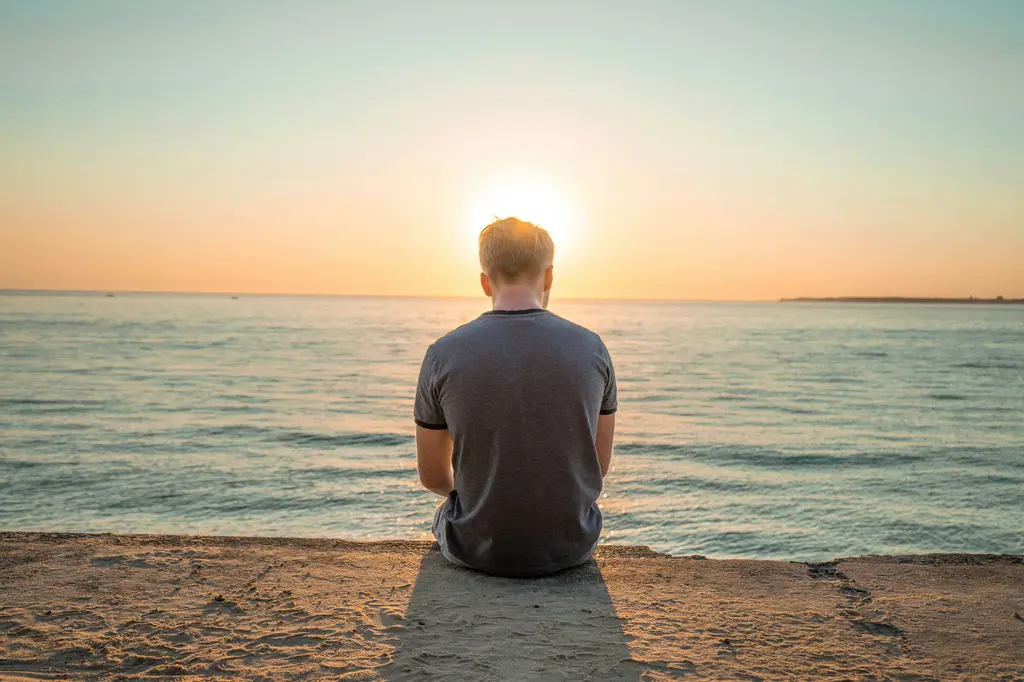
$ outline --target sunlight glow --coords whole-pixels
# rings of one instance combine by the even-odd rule
[[[528,178],[518,178],[491,184],[480,194],[472,210],[468,229],[472,238],[471,244],[475,255],[476,241],[480,231],[487,225],[499,218],[515,217],[538,225],[550,233],[555,245],[555,263],[563,262],[565,254],[572,249],[575,226],[569,205],[559,193],[549,184]]]

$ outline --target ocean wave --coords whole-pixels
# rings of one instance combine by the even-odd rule
[[[293,479],[320,481],[326,482],[383,479],[402,479],[416,476],[414,469],[408,468],[364,468],[340,466],[324,466],[313,468],[295,470],[290,474]]]
[[[1016,370],[1022,369],[1021,365],[1008,362],[971,362],[954,363],[951,367],[955,368],[974,369],[993,369]]]
[[[245,518],[283,512],[300,514],[358,504],[358,496],[318,491],[315,495],[308,490],[274,490],[263,487],[259,489],[247,486],[239,489],[227,489],[213,481],[203,481],[197,487],[187,488],[158,487],[150,485],[108,496],[96,503],[96,511],[102,514],[147,513],[186,517],[192,520],[212,520],[225,521],[236,515]]]
[[[405,480],[414,481],[417,474],[411,467],[378,468],[345,466],[323,466],[308,468],[290,468],[269,474],[249,469],[229,471],[199,467],[194,468],[185,476],[151,468],[142,463],[106,462],[101,466],[74,460],[0,460],[0,472],[6,472],[8,480],[0,489],[16,497],[60,494],[80,497],[87,496],[109,508],[143,511],[155,500],[198,497],[205,504],[219,500],[244,499],[255,509],[261,508],[259,499],[338,496],[340,485],[351,497],[360,498],[368,494],[377,495],[382,481],[390,481],[389,486]]]
[[[0,398],[0,406],[6,405],[9,406],[102,406],[106,404],[105,401],[97,400],[79,400],[57,399],[14,398]]]
[[[642,395],[634,396],[629,402],[647,403],[645,402],[662,402],[672,400],[673,396],[663,393],[650,393]]]
[[[786,452],[761,446],[686,444],[627,443],[616,445],[616,453],[626,455],[665,456],[709,463],[759,467],[781,470],[797,470],[805,468],[838,467],[874,467],[897,466],[920,460],[928,456],[923,453],[904,452],[898,453],[876,452],[856,453]]]
[[[48,460],[32,460],[20,459],[2,458],[0,461],[0,470],[4,470],[15,471],[27,469],[34,469],[51,467],[75,466],[77,463],[73,461],[68,461],[56,462]]]
[[[203,437],[249,438],[267,442],[278,442],[303,447],[390,447],[411,445],[414,441],[413,436],[396,433],[344,432],[334,434],[288,429],[271,428],[248,425],[231,425],[227,426],[211,426],[185,430],[183,434],[190,438]]]
[[[660,496],[670,491],[673,495],[684,494],[688,492],[705,492],[728,493],[741,495],[757,491],[765,491],[771,488],[783,487],[786,483],[766,480],[738,480],[731,478],[715,476],[696,476],[681,473],[677,475],[655,476],[645,476],[640,479],[622,482],[622,486],[635,501],[637,497],[649,495]]]
[[[8,438],[4,446],[12,451],[41,453],[48,456],[60,453],[79,456],[105,456],[120,455],[135,458],[164,457],[169,454],[186,455],[201,453],[215,453],[233,458],[245,453],[279,456],[282,446],[299,450],[328,451],[346,448],[383,449],[403,448],[410,452],[415,444],[412,436],[396,433],[345,432],[334,434],[246,426],[189,428],[185,427],[156,430],[121,430],[115,426],[90,434],[78,430],[73,433],[24,434]]]
[[[831,468],[864,470],[911,466],[916,467],[926,464],[932,469],[950,466],[965,471],[984,468],[997,467],[1008,472],[1024,471],[1024,449],[1017,445],[978,447],[955,445],[941,447],[931,446],[906,446],[895,449],[817,451],[789,452],[769,447],[737,444],[667,444],[636,442],[626,442],[616,445],[615,452],[626,457],[633,456],[664,458],[740,468],[762,468],[788,472],[804,469],[809,471]]]
[[[4,399],[0,397],[0,409],[5,407],[10,411],[25,414],[36,413],[41,414],[52,414],[93,413],[106,406],[107,402],[98,400],[35,399],[15,398]]]
[[[774,406],[769,409],[772,409],[791,414],[808,415],[821,414],[821,410],[816,410],[787,406]]]
[[[303,445],[324,445],[340,447],[353,446],[365,446],[388,447],[408,445],[414,443],[414,438],[410,435],[391,433],[368,433],[352,432],[333,435],[313,433],[301,431],[287,431],[278,435],[275,439],[281,442]]]
[[[270,512],[290,512],[297,513],[322,510],[352,505],[358,502],[357,498],[345,496],[309,497],[264,495],[260,494],[215,499],[206,501],[195,511],[198,518],[211,517],[220,519],[225,515],[236,513],[248,515]]]

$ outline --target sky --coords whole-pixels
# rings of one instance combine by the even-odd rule
[[[493,216],[515,215],[550,228],[556,241],[554,297],[763,300],[792,296],[1024,296],[1024,2],[998,1],[577,2],[210,2],[0,1],[0,288],[190,291],[447,296],[479,294],[475,236]]]

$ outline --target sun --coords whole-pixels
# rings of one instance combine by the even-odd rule
[[[568,203],[551,184],[527,178],[516,178],[490,184],[479,194],[471,212],[471,218],[467,229],[472,236],[472,244],[475,252],[477,236],[484,227],[497,219],[513,217],[536,224],[549,232],[555,245],[556,263],[564,260],[565,253],[572,251],[574,223]]]

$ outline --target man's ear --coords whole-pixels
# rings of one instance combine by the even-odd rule
[[[547,267],[544,273],[544,291],[547,292],[551,290],[553,281],[553,265]]]
[[[493,292],[490,281],[485,273],[481,272],[480,275],[480,280],[481,286],[486,296],[493,299]]]

